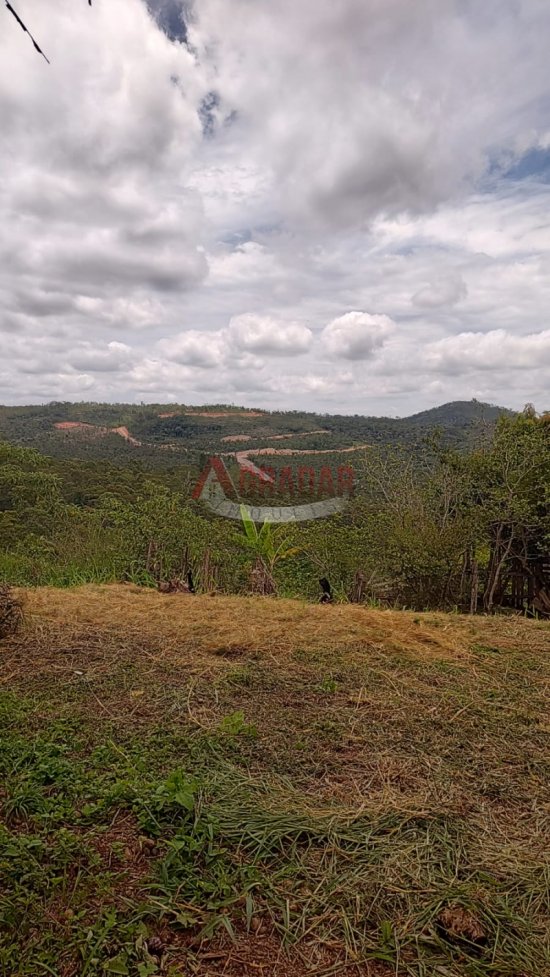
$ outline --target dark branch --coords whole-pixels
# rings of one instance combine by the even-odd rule
[[[40,47],[35,39],[22,20],[9,1],[10,0],[5,0],[6,7],[16,20],[24,32],[27,33],[31,40],[36,51],[45,58],[49,65],[50,61]],[[88,0],[88,4],[92,6],[92,0]]]
[[[33,36],[19,16],[9,2],[9,0],[5,0],[7,8],[12,14],[16,20],[23,30],[25,32],[28,34],[37,52],[44,57],[48,64],[50,63],[48,58],[42,50]]]

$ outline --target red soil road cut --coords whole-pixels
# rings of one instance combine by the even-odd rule
[[[239,465],[249,461],[249,456],[270,455],[281,455],[285,456],[298,455],[343,454],[363,450],[370,446],[366,444],[344,448],[320,449],[303,449],[277,448],[267,447],[255,449],[248,449],[244,451],[227,452],[226,455],[236,458]]]
[[[268,436],[265,436],[263,440],[269,441],[276,440],[286,440],[320,434],[329,434],[329,431],[320,428],[319,430],[280,434]],[[247,441],[251,439],[252,435],[242,434],[224,436],[221,440],[223,442],[230,442]]]
[[[264,440],[283,440],[322,434],[330,434],[330,431],[323,429],[319,429],[317,430],[289,433],[267,436]]]
[[[260,478],[263,481],[271,482],[273,480],[268,475],[251,460],[251,456],[255,457],[263,455],[275,456],[312,455],[333,454],[337,453],[340,454],[353,452],[363,450],[369,447],[369,445],[364,444],[340,449],[298,449],[265,447],[261,448],[227,452],[222,453],[224,457],[234,457],[240,469]]]

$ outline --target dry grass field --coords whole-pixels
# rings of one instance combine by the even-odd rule
[[[9,977],[126,975],[226,975],[230,977],[320,977],[331,974],[430,977],[546,977],[550,974],[549,919],[550,625],[513,617],[475,617],[382,611],[351,605],[318,606],[285,600],[159,594],[130,585],[45,589],[23,592],[24,622],[21,632],[0,642],[0,973]]]

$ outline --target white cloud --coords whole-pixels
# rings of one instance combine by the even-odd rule
[[[440,340],[427,348],[426,355],[426,364],[429,369],[435,369],[442,373],[463,374],[472,369],[484,371],[494,371],[499,369],[530,370],[546,366],[550,368],[550,329],[521,336],[516,336],[502,329],[481,333],[463,333]]]
[[[52,63],[41,60],[5,7],[0,7],[0,109],[2,120],[0,219],[4,231],[0,253],[0,383],[8,402],[79,398],[219,401],[377,413],[408,413],[450,398],[475,396],[521,406],[527,399],[548,407],[547,325],[550,306],[550,187],[541,176],[510,180],[501,174],[534,146],[548,163],[546,38],[550,29],[550,6],[540,0],[475,4],[469,0],[317,0],[195,0],[193,6],[170,0],[56,0],[55,11],[40,0],[26,0],[24,13]],[[163,34],[147,10],[156,11]]]
[[[356,311],[352,311],[332,320],[325,328],[322,333],[322,340],[329,353],[335,356],[351,360],[365,360],[371,358],[377,349],[381,347],[395,328],[395,324],[388,316]]]
[[[210,256],[209,262],[209,275],[210,283],[235,287],[252,282],[264,282],[268,279],[282,277],[282,271],[277,264],[274,255],[268,251],[265,247],[254,241],[249,241],[237,246],[233,251]]]
[[[116,372],[127,368],[132,364],[134,356],[130,347],[125,344],[113,341],[107,344],[106,349],[97,349],[90,343],[83,343],[78,347],[70,351],[67,357],[67,361],[71,368],[82,371],[91,372]]]
[[[302,323],[296,322],[289,322],[264,315],[252,313],[247,313],[232,317],[229,326],[229,338],[237,348],[253,352],[289,356],[304,353],[310,348],[313,337],[312,331]]]
[[[234,148],[245,143],[247,161],[272,174],[270,194],[275,195],[288,218],[354,227],[381,212],[426,211],[457,193],[486,171],[489,161],[500,156],[509,158],[539,143],[543,121],[542,101],[546,94],[546,35],[549,11],[537,0],[524,0],[519,4],[490,2],[482,9],[452,0],[386,0],[317,0],[316,4],[293,0],[199,0],[189,35],[206,63],[211,63],[224,117],[233,112]]]
[[[167,361],[150,356],[145,356],[130,372],[130,383],[140,399],[146,399],[164,402],[188,402],[188,393],[192,386],[197,372],[195,368]]]
[[[199,330],[189,330],[171,338],[162,340],[158,343],[158,348],[167,360],[189,366],[195,366],[210,369],[218,367],[222,364],[226,349],[225,341],[222,333],[204,333]]]
[[[51,61],[50,67],[37,56],[8,12],[3,9],[0,51],[3,67],[0,101],[3,139],[0,160],[4,176],[0,193],[0,221],[11,233],[3,235],[1,286],[4,290],[3,308],[32,317],[94,313],[94,303],[112,306],[102,313],[113,320],[120,304],[152,301],[152,296],[188,290],[205,277],[207,266],[200,244],[202,214],[197,194],[181,185],[202,135],[198,109],[204,88],[196,63],[186,48],[172,44],[154,25],[140,0],[97,1],[92,8],[66,0],[58,0],[54,12],[36,0],[28,0],[24,14]]]

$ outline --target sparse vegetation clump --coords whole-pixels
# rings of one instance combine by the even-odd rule
[[[397,612],[334,604],[318,607],[301,602],[255,598],[167,595],[132,585],[38,590],[28,592],[25,627],[2,644],[0,847],[0,973],[20,977],[51,973],[62,977],[214,975],[296,977],[331,975],[494,977],[546,977],[549,971],[547,814],[548,800],[550,625],[522,619]]]
[[[12,589],[7,585],[0,584],[0,640],[15,634],[20,626],[22,619],[22,608],[21,603],[13,593]]]

